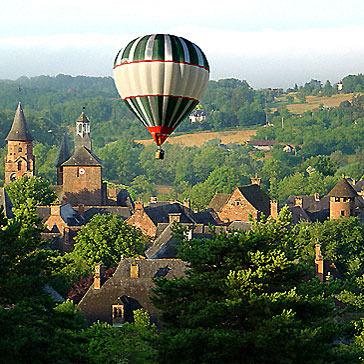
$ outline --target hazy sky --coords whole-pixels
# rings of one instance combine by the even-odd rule
[[[151,1],[142,0],[128,1],[100,0],[96,2],[91,0],[31,0],[13,0],[2,3],[0,15],[0,78],[16,78],[22,75],[33,76],[42,74],[55,75],[62,73],[74,75],[112,75],[112,63],[117,51],[137,36],[154,33],[169,33],[185,37],[200,46],[210,62],[212,79],[231,77],[247,80],[252,87],[292,87],[294,83],[303,84],[313,78],[323,81],[329,79],[334,83],[349,74],[364,73],[364,0],[249,0],[227,0],[218,2],[202,0],[166,1],[157,0]]]

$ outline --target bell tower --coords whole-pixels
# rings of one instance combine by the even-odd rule
[[[83,111],[76,121],[76,126],[75,147],[75,153],[79,148],[84,147],[88,148],[87,149],[91,151],[92,150],[92,146],[90,134],[90,123]]]
[[[22,107],[20,102],[19,102],[11,129],[7,137],[6,138],[8,151],[5,160],[5,183],[8,183],[24,175],[34,176],[35,170],[35,159],[33,153],[33,138],[27,126]]]

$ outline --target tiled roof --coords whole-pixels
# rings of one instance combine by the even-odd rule
[[[215,195],[210,202],[208,206],[208,208],[210,208],[214,210],[215,212],[219,212],[224,205],[225,205],[229,198],[230,198],[231,194],[216,193]]]
[[[98,320],[112,324],[111,309],[112,305],[120,303],[120,299],[124,296],[128,299],[122,303],[134,302],[148,311],[152,316],[152,321],[156,320],[157,309],[152,305],[150,298],[151,290],[154,284],[152,278],[161,273],[168,278],[183,276],[187,265],[179,259],[137,259],[130,258],[121,260],[113,276],[107,280],[99,289],[94,289],[93,284],[89,289],[78,305],[90,324]],[[130,278],[130,266],[135,264],[139,266],[139,278]]]
[[[61,165],[63,166],[101,166],[102,162],[98,157],[91,152],[88,148],[84,147],[80,147],[80,148],[76,150],[74,154],[66,161]]]
[[[255,184],[251,184],[244,186],[238,187],[238,189],[241,193],[248,201],[251,205],[255,207],[257,211],[263,212],[265,216],[269,216],[270,214],[270,199],[268,195],[261,189],[259,185]]]
[[[342,179],[341,179],[327,195],[327,196],[332,197],[346,197],[348,198],[353,197],[357,197],[357,193],[356,192],[349,182],[344,178]]]
[[[71,155],[68,145],[66,135],[64,135],[60,146],[56,160],[54,166],[56,167],[60,167],[62,164],[63,163],[69,159]]]

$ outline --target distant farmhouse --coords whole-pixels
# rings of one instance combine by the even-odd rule
[[[246,143],[256,149],[264,151],[268,151],[272,149],[275,143],[275,141],[273,140],[256,140],[252,141],[247,141]]]

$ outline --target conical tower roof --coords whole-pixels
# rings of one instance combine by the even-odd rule
[[[19,101],[18,107],[16,111],[13,123],[10,131],[7,137],[6,138],[7,141],[32,141],[33,139],[31,134],[27,126],[21,103]]]
[[[21,103],[19,101],[18,107],[16,111],[13,123],[10,131],[7,137],[6,138],[7,141],[32,141],[33,139],[31,134],[27,126]]]
[[[346,198],[353,197],[357,197],[357,193],[354,189],[344,177],[343,179],[341,179],[327,195],[327,196],[332,197],[348,197]]]
[[[60,167],[62,163],[63,163],[68,160],[71,156],[67,140],[66,135],[64,135],[58,152],[57,158],[54,165],[56,166],[54,167]]]

